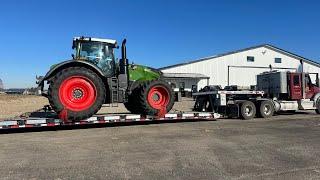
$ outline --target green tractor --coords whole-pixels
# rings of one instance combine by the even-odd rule
[[[38,78],[39,90],[42,95],[47,97],[53,110],[63,119],[69,121],[79,121],[90,117],[99,111],[103,104],[124,103],[125,106],[131,113],[145,115],[161,116],[172,109],[174,102],[174,98],[171,86],[166,82],[162,80],[162,74],[159,70],[144,66],[139,65],[129,64],[126,55],[126,40],[123,40],[121,48],[122,57],[117,63],[114,56],[114,49],[118,47],[115,40],[84,37],[77,37],[73,39],[73,48],[75,53],[72,60],[66,61],[52,66],[47,74],[43,77]],[[43,92],[45,80],[49,86],[47,93]]]

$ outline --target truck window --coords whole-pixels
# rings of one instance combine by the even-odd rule
[[[295,86],[299,86],[300,84],[300,76],[298,75],[294,75],[293,80],[294,87]]]

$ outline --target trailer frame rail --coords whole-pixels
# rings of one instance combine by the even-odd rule
[[[105,124],[123,122],[151,121],[180,120],[215,120],[220,118],[220,114],[216,113],[210,113],[202,112],[204,113],[198,112],[200,113],[171,113],[165,114],[165,116],[161,118],[154,116],[146,116],[129,114],[121,115],[97,115],[81,121],[65,123],[62,119],[57,118],[35,117],[24,117],[16,119],[0,121],[0,129],[20,129],[24,128],[47,127],[61,126],[74,125],[78,125],[101,124]]]

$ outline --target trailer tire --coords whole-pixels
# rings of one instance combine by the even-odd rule
[[[59,116],[63,111],[66,120],[77,121],[83,120],[90,117],[99,111],[105,101],[106,97],[106,89],[104,84],[102,80],[96,73],[89,69],[82,67],[71,67],[62,70],[55,75],[50,81],[48,92],[48,99],[51,106],[54,110]]]
[[[145,115],[158,115],[160,111],[162,106],[166,106],[166,112],[169,112],[172,108],[174,104],[174,97],[172,89],[168,83],[162,80],[155,80],[151,81],[147,81],[140,85],[139,94],[138,96],[137,96],[140,114]]]
[[[273,116],[275,110],[274,109],[273,103],[271,101],[265,100],[263,101],[261,101],[257,104],[259,109],[258,114],[257,112],[258,117],[264,118],[268,118]]]
[[[250,101],[245,101],[240,104],[240,115],[242,119],[246,120],[254,118],[256,114],[256,107],[254,103]]]

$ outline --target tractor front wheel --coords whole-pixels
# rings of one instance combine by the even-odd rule
[[[150,81],[143,83],[140,87],[140,93],[138,97],[139,101],[140,108],[141,114],[148,115],[158,115],[160,111],[164,109],[168,113],[172,108],[174,104],[174,96],[172,90],[172,89],[168,83],[164,81],[160,80],[152,80],[154,81]]]
[[[50,82],[48,93],[48,97],[50,104],[55,111],[60,115],[60,113],[64,113],[67,120],[77,121],[86,119],[98,112],[105,100],[106,95],[106,91],[104,83],[98,75],[89,69],[81,67],[71,67],[63,70],[59,72],[54,76]]]

